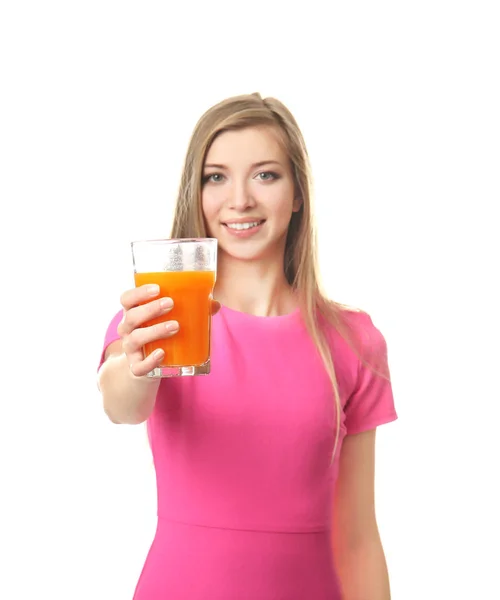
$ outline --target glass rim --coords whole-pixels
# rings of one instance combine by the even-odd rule
[[[142,244],[151,244],[164,245],[177,244],[198,243],[217,242],[217,238],[209,237],[202,238],[167,238],[149,239],[135,240],[130,242],[131,246]]]

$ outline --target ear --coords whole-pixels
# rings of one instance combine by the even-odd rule
[[[301,209],[303,202],[302,198],[296,196],[294,199],[293,203],[293,207],[292,211],[294,212],[298,212]]]

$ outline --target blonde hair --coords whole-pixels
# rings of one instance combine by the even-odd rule
[[[307,150],[302,134],[294,117],[284,104],[274,98],[263,98],[257,93],[229,98],[215,105],[203,114],[195,127],[188,146],[174,216],[171,238],[206,237],[207,233],[201,205],[202,177],[206,155],[215,138],[224,131],[241,129],[258,126],[270,126],[280,133],[282,141],[290,159],[296,192],[302,202],[300,210],[292,214],[285,247],[284,268],[287,281],[297,293],[304,322],[321,357],[332,385],[335,402],[336,434],[332,459],[335,455],[340,431],[340,417],[342,410],[338,384],[330,346],[325,330],[320,321],[324,320],[331,325],[350,343],[350,337],[342,313],[349,307],[327,299],[320,286],[317,258],[316,230],[313,217],[310,168]]]

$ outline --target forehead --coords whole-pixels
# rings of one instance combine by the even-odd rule
[[[236,130],[225,131],[218,135],[212,144],[206,156],[206,163],[226,164],[244,162],[252,163],[267,160],[275,160],[283,163],[287,162],[288,156],[279,133],[273,126],[259,126]]]

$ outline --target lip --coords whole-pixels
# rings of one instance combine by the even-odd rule
[[[235,219],[227,221],[222,222],[225,231],[230,235],[237,238],[248,238],[253,236],[260,232],[262,228],[265,223],[265,219],[248,219]],[[243,229],[239,230],[230,228],[225,224],[240,223],[252,223],[255,222],[260,222],[260,224],[256,226],[249,229]]]
[[[239,219],[231,219],[220,222],[224,225],[229,224],[240,224],[258,222],[264,222],[265,220],[266,219],[258,218],[243,218]]]

